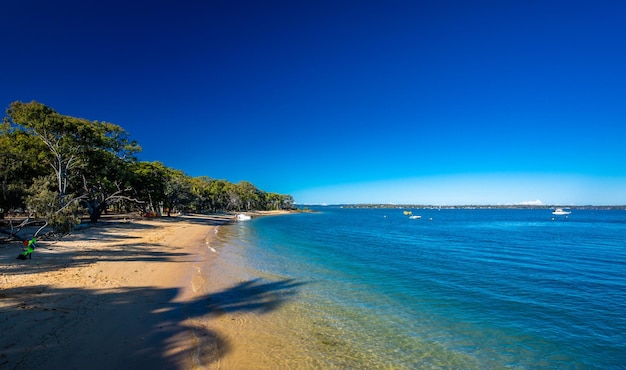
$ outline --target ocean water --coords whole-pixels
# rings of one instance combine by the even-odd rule
[[[408,219],[400,209],[344,209],[337,207],[319,207],[320,212],[261,218],[228,226],[228,248],[249,270],[250,277],[277,282],[289,282],[292,292],[284,295],[283,320],[275,320],[276,335],[288,335],[306,343],[307,350],[294,361],[316,368],[454,369],[626,369],[626,212],[574,210],[570,216],[553,216],[549,210],[486,210],[412,209],[423,218],[416,220]]]

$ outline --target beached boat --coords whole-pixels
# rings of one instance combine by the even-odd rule
[[[244,221],[251,220],[252,216],[244,214],[239,214],[236,216],[236,220],[240,221]]]
[[[552,213],[552,214],[557,215],[567,215],[571,214],[571,211],[567,211],[561,208],[556,208]]]

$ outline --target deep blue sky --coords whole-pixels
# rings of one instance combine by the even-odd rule
[[[246,179],[264,190],[292,194],[298,202],[410,202],[431,204],[508,203],[539,201],[545,204],[626,204],[626,3],[619,1],[154,1],[139,3],[131,1],[24,1],[0,4],[0,32],[3,50],[0,59],[0,104],[6,107],[13,101],[40,101],[67,115],[117,123],[142,145],[141,160],[157,160],[194,176],[205,175],[234,182]]]

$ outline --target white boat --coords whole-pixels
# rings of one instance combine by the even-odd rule
[[[239,214],[236,216],[236,220],[240,221],[244,221],[251,220],[252,218],[252,216],[248,215],[241,213],[243,214]]]
[[[423,216],[417,215],[412,215],[408,218],[411,219],[419,219]]]
[[[561,208],[556,208],[552,213],[552,214],[557,215],[567,215],[571,214],[571,211],[567,211]]]

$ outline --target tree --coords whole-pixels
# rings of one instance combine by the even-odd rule
[[[238,196],[240,200],[240,204],[245,207],[246,210],[256,209],[260,208],[259,206],[261,198],[261,191],[255,187],[252,183],[246,181],[242,181],[235,185]]]
[[[29,209],[45,218],[46,224],[34,233],[34,238],[45,226],[50,225],[55,232],[63,233],[67,233],[76,225],[80,223],[80,219],[77,215],[78,203],[69,201],[62,205],[59,203],[61,198],[59,197],[57,192],[51,189],[52,177],[40,177],[35,180],[30,188],[26,201]]]
[[[231,199],[229,195],[229,190],[232,189],[232,184],[231,184],[225,180],[213,180],[209,185],[209,198],[211,206],[213,212],[228,210]],[[236,203],[235,199],[232,201]]]
[[[42,184],[45,178],[49,178],[49,168],[42,164],[39,157],[43,145],[39,140],[34,140],[27,134],[12,127],[6,118],[0,125],[0,218],[4,218],[5,212],[18,209],[22,211],[34,209],[29,204],[34,192],[33,182],[39,180]],[[20,230],[34,222],[31,218],[31,213],[28,213],[28,217],[17,224],[9,221],[10,231],[0,230],[11,238],[16,237]],[[52,225],[56,230],[59,225],[56,221],[65,214],[61,214],[54,219]],[[56,197],[56,194],[48,191],[46,195]],[[42,210],[42,214],[53,215]]]
[[[165,199],[165,195],[167,178],[167,169],[161,162],[155,161],[153,162],[138,162],[133,167],[133,175],[132,186],[135,190],[135,197],[144,202],[144,212],[161,212],[162,205]]]
[[[92,221],[97,220],[103,210],[111,202],[122,197],[122,192],[129,190],[120,186],[119,165],[135,160],[133,155],[141,150],[137,143],[128,139],[128,134],[121,127],[111,123],[94,121],[61,115],[49,107],[34,101],[27,103],[17,101],[11,104],[7,112],[6,121],[21,129],[25,133],[40,140],[48,150],[44,161],[53,169],[56,181],[60,207],[65,208],[70,201],[83,201],[89,210]],[[67,196],[70,190],[74,191],[78,196]],[[76,179],[82,180],[82,188],[79,183]],[[102,176],[105,171],[110,177]],[[96,162],[100,166],[93,166]]]
[[[79,127],[79,122],[75,119],[65,119],[53,109],[34,101],[28,104],[17,101],[12,103],[7,111],[8,119],[13,123],[22,127],[28,133],[40,139],[47,147],[51,154],[47,160],[48,164],[53,168],[56,178],[58,191],[62,205],[69,184],[69,180],[73,170],[78,165],[78,159],[81,148],[86,145],[79,134],[82,131],[88,131],[83,127]]]
[[[229,182],[224,182],[223,193],[224,191],[224,197],[226,202],[225,206],[226,210],[231,211],[241,211],[242,201],[240,196],[240,192],[236,185]]]
[[[142,202],[133,196],[133,188],[131,184],[133,175],[132,168],[132,163],[125,159],[119,158],[110,152],[104,151],[96,151],[87,158],[86,164],[91,170],[82,172],[83,186],[82,198],[90,216],[91,222],[96,222],[107,209],[113,204],[123,201],[138,203]]]
[[[225,180],[214,180],[207,177],[191,178],[179,170],[169,168],[159,162],[138,162],[135,156],[141,149],[135,141],[131,141],[127,132],[115,124],[62,115],[46,105],[34,101],[27,103],[16,101],[7,109],[7,115],[0,125],[0,218],[5,210],[24,207],[28,205],[46,215],[58,225],[69,225],[73,224],[79,201],[85,207],[94,223],[112,204],[127,205],[132,201],[142,204],[143,210],[162,213],[165,206],[169,211],[193,207],[198,211],[233,211],[291,207],[293,200],[290,196],[264,192],[247,181],[242,181],[236,185]]]
[[[12,209],[25,208],[24,202],[28,189],[32,183],[34,178],[47,175],[49,168],[42,163],[42,154],[47,150],[39,140],[35,140],[29,135],[21,130],[17,130],[10,125],[9,121],[5,119],[0,125],[0,219],[5,211]]]
[[[280,196],[282,197],[281,204],[281,208],[285,210],[287,210],[292,209],[294,204],[294,200],[292,196],[287,194],[284,194]]]
[[[205,210],[209,209],[213,210],[211,203],[210,194],[210,185],[213,180],[206,176],[201,176],[190,179],[191,185],[191,197],[192,197],[190,206],[197,212],[199,213]]]
[[[191,204],[192,192],[192,184],[190,178],[183,171],[167,168],[166,171],[167,172],[165,186],[164,199],[167,210],[167,217],[171,216],[171,213],[176,207]]]

